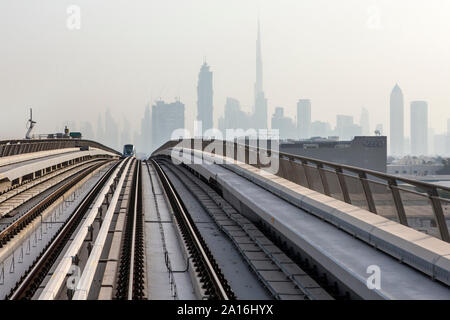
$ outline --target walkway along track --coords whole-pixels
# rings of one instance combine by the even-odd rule
[[[192,220],[180,198],[166,174],[162,169],[158,162],[152,159],[151,161],[155,169],[158,174],[174,211],[175,216],[183,237],[187,244],[188,249],[194,264],[196,271],[205,291],[206,297],[210,299],[229,300],[236,299],[233,292],[201,235],[195,224]]]
[[[71,216],[61,229],[46,247],[40,256],[29,269],[27,273],[10,293],[9,299],[31,299],[42,281],[45,277],[72,234],[76,229],[83,216],[102,188],[120,162],[118,162],[108,170],[76,208]],[[3,232],[2,233],[0,239],[7,241],[22,228],[24,227],[35,218],[53,202],[57,200],[65,191],[69,189],[86,176],[102,165],[101,163],[88,169],[68,183],[57,190],[29,212]]]
[[[197,200],[220,228],[231,240],[251,269],[270,293],[274,299],[325,300],[334,299],[325,290],[266,237],[257,228],[253,223],[239,213],[214,190],[187,170],[163,160],[165,167],[173,173],[192,193]]]
[[[142,201],[141,162],[136,161],[133,179],[132,190],[130,190],[130,194],[128,210],[126,218],[126,226],[123,238],[120,264],[117,282],[116,299],[140,300],[146,298],[145,293],[145,273],[144,236]]]

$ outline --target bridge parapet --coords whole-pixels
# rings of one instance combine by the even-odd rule
[[[107,151],[115,154],[120,155],[121,154],[117,151],[100,143],[91,140],[73,139],[22,139],[18,140],[6,140],[0,141],[0,157],[4,157],[23,154],[28,153],[68,148],[89,147],[95,148]]]
[[[254,141],[238,142],[217,140],[185,139],[169,141],[155,151],[152,155],[167,154],[169,150],[184,151],[200,151],[208,156],[213,155],[222,164],[238,162],[249,164],[259,169],[268,170],[276,168],[274,174],[302,186],[358,207],[428,234],[450,243],[449,229],[450,225],[450,188],[416,180],[404,178],[376,171],[280,152],[273,148],[264,148]],[[276,166],[266,160],[277,161]],[[267,140],[262,145],[267,146]]]

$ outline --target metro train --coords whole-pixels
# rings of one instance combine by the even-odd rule
[[[126,157],[130,157],[135,156],[135,149],[134,145],[130,144],[125,144],[123,150],[123,156]]]

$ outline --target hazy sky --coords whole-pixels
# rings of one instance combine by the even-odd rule
[[[334,126],[336,113],[353,115],[358,122],[362,106],[369,110],[372,132],[376,123],[383,123],[386,134],[388,127],[389,93],[397,81],[405,94],[406,133],[409,137],[409,105],[412,100],[425,99],[429,104],[431,123],[438,133],[443,131],[450,114],[450,0],[305,0],[122,0],[71,0],[0,0],[0,138],[24,136],[28,109],[32,105],[38,125],[35,132],[42,133],[52,131],[65,120],[89,120],[96,126],[98,113],[109,107],[117,120],[124,115],[138,129],[146,103],[160,97],[170,102],[178,95],[185,104],[188,128],[196,113],[196,88],[198,72],[205,56],[213,71],[215,120],[222,115],[226,96],[237,98],[246,110],[251,110],[255,77],[255,48],[257,15],[260,11],[265,91],[269,105],[269,120],[275,106],[283,106],[289,116],[294,116],[298,98],[312,99],[312,119],[330,121]],[[66,9],[73,4],[81,8],[81,30],[69,30],[66,25],[68,15]]]

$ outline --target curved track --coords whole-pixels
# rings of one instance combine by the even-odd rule
[[[31,299],[42,281],[45,277],[72,234],[76,229],[81,220],[91,204],[119,163],[115,163],[96,184],[92,190],[87,195],[77,207],[70,218],[47,246],[40,256],[30,268],[27,273],[10,293],[8,299]],[[11,230],[3,237],[11,237],[14,231],[23,227],[33,219],[53,201],[54,201],[63,194],[63,191],[67,190],[101,165],[100,164],[86,170],[82,175],[76,177],[69,183],[61,187],[44,201],[37,207],[26,215],[22,217],[21,221],[14,224],[14,230],[11,225]]]

